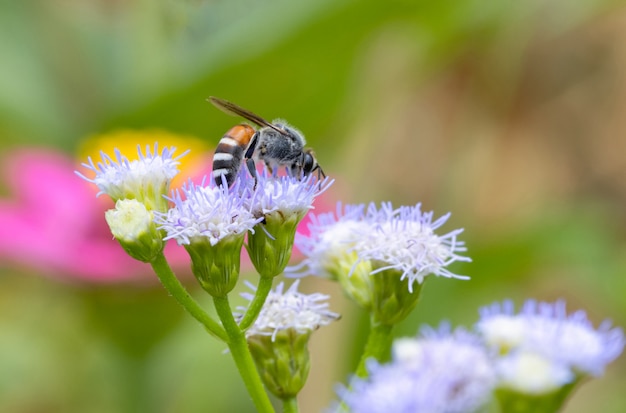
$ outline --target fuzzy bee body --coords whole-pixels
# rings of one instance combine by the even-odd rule
[[[231,132],[249,136],[249,130],[242,131],[234,129],[246,127],[252,129],[253,133],[246,143],[247,147],[243,156],[250,173],[256,180],[255,161],[263,161],[271,173],[284,166],[291,176],[307,176],[317,170],[318,178],[325,176],[314,155],[313,151],[304,147],[306,142],[303,134],[299,131],[281,120],[276,120],[271,124],[259,116],[230,102],[212,96],[210,100],[214,105],[228,114],[240,116],[254,123],[260,127],[256,132],[248,125],[239,125],[231,129],[222,139],[216,150],[214,157],[213,170],[214,179],[218,185],[222,185],[222,176],[224,176],[229,187],[233,183],[241,164],[242,159],[239,149],[243,148],[243,139],[236,145],[228,139]]]
[[[302,155],[305,142],[303,135],[298,131],[285,123],[281,121],[276,121],[272,124],[285,131],[288,135],[284,135],[270,128],[266,127],[262,128],[257,131],[257,138],[250,145],[246,153],[246,158],[250,158],[264,162],[268,168],[270,172],[282,166],[289,166],[298,164]]]

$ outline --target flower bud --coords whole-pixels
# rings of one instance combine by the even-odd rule
[[[192,261],[192,270],[202,287],[213,296],[223,297],[234,288],[239,275],[241,250],[245,236],[260,220],[253,217],[244,201],[249,194],[245,191],[239,191],[239,180],[232,188],[212,186],[200,186],[190,183],[182,189],[184,196],[178,191],[169,199],[175,206],[165,213],[156,213],[156,222],[167,235],[165,239],[174,239],[188,251]]]
[[[412,311],[417,304],[420,295],[422,284],[416,283],[411,290],[406,286],[409,282],[406,278],[402,278],[402,274],[399,270],[392,269],[376,272],[378,262],[374,261],[373,266],[375,274],[370,275],[372,300],[371,313],[374,321],[380,323],[387,325],[394,325],[405,319]]]
[[[145,205],[134,199],[131,200],[125,199],[116,201],[115,209],[105,211],[105,218],[110,228],[113,235],[128,254],[132,257],[143,262],[151,262],[156,256],[162,252],[164,245],[161,235],[153,221],[153,215],[152,211],[148,211]]]
[[[277,211],[264,216],[264,221],[255,227],[255,231],[248,236],[247,250],[251,260],[255,268],[262,277],[273,277],[283,272],[290,259],[297,227],[302,217],[298,214],[285,217]]]
[[[289,261],[293,247],[297,226],[312,206],[314,199],[332,183],[326,179],[319,182],[311,175],[304,179],[299,179],[287,176],[274,178],[263,174],[258,181],[254,195],[250,198],[249,205],[254,216],[263,220],[256,227],[254,233],[249,235],[247,249],[252,262],[256,269],[262,277],[273,277],[283,272]]]
[[[299,333],[294,329],[287,329],[279,332],[274,336],[255,335],[248,337],[247,341],[255,363],[265,385],[270,392],[281,399],[294,398],[300,391],[306,382],[310,368],[310,363],[308,347],[308,343],[311,332]]]
[[[193,239],[185,248],[188,252],[192,261],[192,271],[202,287],[206,291],[212,296],[217,297],[225,297],[235,286],[239,277],[240,267],[240,256],[244,238],[243,234],[228,237],[213,245],[206,239],[200,238]]]
[[[283,293],[284,284],[280,283],[275,290],[270,292],[262,309],[254,324],[246,332],[246,336],[253,358],[266,387],[275,395],[283,400],[295,397],[305,384],[310,368],[308,344],[311,333],[320,327],[338,319],[339,315],[328,310],[327,296],[319,293],[307,295],[297,292],[299,280]],[[252,299],[249,294],[242,294],[245,298]]]

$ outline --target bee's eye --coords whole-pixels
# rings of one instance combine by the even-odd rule
[[[313,157],[310,153],[305,153],[303,162],[302,169],[306,175],[307,174],[310,173],[313,169],[315,162],[315,161]]]

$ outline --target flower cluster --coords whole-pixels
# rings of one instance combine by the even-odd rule
[[[338,319],[339,315],[329,310],[327,301],[329,297],[318,293],[307,295],[297,291],[300,280],[296,280],[285,292],[282,281],[267,297],[262,309],[253,325],[245,332],[247,341],[256,365],[266,386],[273,394],[282,399],[294,398],[305,384],[310,368],[308,341],[313,331]],[[247,293],[241,294],[252,303],[255,295]]]
[[[481,309],[481,318],[476,327],[485,342],[499,354],[497,366],[501,387],[524,393],[535,394],[549,393],[584,377],[601,375],[606,365],[615,359],[624,349],[624,335],[621,329],[611,327],[608,321],[603,322],[596,331],[583,310],[567,315],[565,301],[551,303],[528,300],[516,314],[512,302],[497,303]]]
[[[446,268],[455,261],[472,261],[467,257],[458,254],[466,251],[464,243],[456,238],[464,230],[458,229],[443,235],[438,235],[434,232],[447,221],[450,215],[449,213],[433,221],[433,212],[422,212],[420,204],[393,209],[391,203],[383,203],[379,209],[374,205],[346,205],[343,210],[341,204],[338,205],[336,214],[328,213],[313,217],[309,227],[310,235],[296,238],[296,245],[306,257],[301,266],[293,268],[292,273],[311,274],[335,278],[338,269],[334,265],[341,259],[343,254],[355,253],[352,271],[360,263],[368,261],[374,264],[371,275],[391,269],[399,273],[402,280],[406,279],[409,291],[413,290],[414,285],[423,283],[426,276],[430,274],[452,278],[467,279],[468,277],[454,274]]]
[[[91,180],[76,170],[78,176],[96,185],[101,190],[97,195],[108,194],[116,203],[116,208],[106,212],[107,222],[114,236],[129,255],[142,262],[151,262],[161,255],[165,244],[153,221],[154,214],[168,209],[168,204],[164,196],[168,191],[172,178],[178,174],[179,159],[187,153],[174,157],[175,148],[164,148],[159,155],[158,145],[156,142],[152,151],[148,145],[143,154],[139,145],[137,149],[139,159],[131,161],[116,148],[115,153],[115,160],[101,151],[101,161],[96,165],[90,157],[83,166],[96,174]]]
[[[263,172],[257,175],[256,187],[254,193],[249,202],[253,214],[257,217],[267,217],[279,212],[285,216],[291,216],[298,217],[300,221],[308,211],[313,208],[313,201],[330,187],[334,181],[329,178],[325,178],[319,182],[315,175],[309,175],[303,178],[299,178],[287,176],[282,176],[277,179],[268,174],[265,169]]]
[[[433,212],[422,212],[420,204],[395,208],[390,203],[337,206],[336,212],[312,215],[307,234],[296,237],[296,227],[312,207],[315,199],[333,183],[329,178],[270,176],[264,171],[252,180],[243,168],[232,185],[190,182],[168,195],[171,178],[178,173],[179,157],[173,157],[174,148],[158,151],[158,145],[131,161],[116,150],[115,160],[102,153],[102,162],[83,164],[97,175],[92,179],[79,174],[116,200],[116,207],[105,214],[114,236],[131,257],[151,264],[170,293],[215,336],[228,344],[256,405],[262,412],[273,410],[262,385],[290,407],[307,380],[310,367],[308,341],[313,331],[338,319],[339,315],[329,310],[327,295],[298,293],[299,279],[286,290],[283,282],[272,290],[273,279],[285,270],[295,244],[306,257],[301,264],[286,270],[291,275],[319,275],[338,281],[346,293],[370,313],[370,334],[351,386],[340,391],[343,405],[355,413],[397,412],[474,413],[490,409],[497,401],[502,411],[555,412],[582,378],[601,375],[606,365],[619,356],[625,345],[624,333],[605,322],[596,330],[582,311],[567,315],[564,302],[544,303],[528,300],[518,314],[510,301],[483,308],[473,332],[442,326],[439,330],[424,329],[418,338],[397,340],[391,353],[392,328],[410,314],[417,304],[422,286],[429,275],[468,280],[448,269],[453,262],[467,261],[465,244],[457,239],[463,229],[437,234],[451,214],[435,219]],[[185,248],[191,258],[193,275],[212,297],[220,324],[203,311],[176,279],[162,255],[165,242],[172,239]],[[259,275],[257,286],[250,285],[254,293],[241,294],[250,302],[241,314],[233,314],[228,297],[238,281],[243,243]]]
[[[421,212],[421,205],[405,206],[394,209],[390,203],[383,203],[378,209],[375,204],[338,206],[336,214],[327,213],[314,216],[308,226],[309,235],[296,238],[296,245],[306,258],[300,265],[287,270],[289,275],[298,276],[309,274],[328,277],[338,281],[348,296],[371,313],[377,324],[394,325],[406,318],[416,305],[422,285],[429,274],[451,278],[467,279],[468,277],[454,274],[446,268],[455,261],[471,261],[466,257],[459,254],[467,251],[463,242],[456,239],[463,230],[457,229],[441,236],[434,233],[448,220],[450,213],[433,221],[433,212]]]
[[[194,241],[205,238],[212,247],[224,239],[234,236],[243,236],[262,220],[253,216],[247,203],[250,194],[245,193],[241,196],[233,196],[239,193],[240,181],[237,181],[234,188],[229,188],[202,183],[198,186],[190,182],[182,188],[182,195],[180,190],[175,190],[173,196],[168,198],[175,206],[164,213],[156,213],[155,221],[166,234],[165,240],[174,239],[180,245],[189,245]]]
[[[96,174],[92,180],[77,172],[77,174],[86,180],[95,184],[100,190],[99,194],[107,194],[115,201],[123,199],[136,199],[145,204],[149,210],[163,211],[167,209],[167,204],[162,195],[167,193],[172,178],[177,175],[181,157],[185,156],[187,152],[174,157],[176,148],[164,148],[159,155],[158,144],[155,143],[153,150],[147,145],[145,149],[145,155],[138,146],[139,159],[131,161],[116,148],[115,153],[115,159],[101,151],[101,162],[96,163],[90,158],[83,166]]]
[[[270,336],[273,341],[281,331],[292,329],[301,335],[316,330],[321,326],[327,325],[339,318],[338,314],[328,310],[328,302],[329,296],[318,293],[308,295],[298,292],[299,280],[297,280],[285,291],[282,282],[268,295],[264,305],[256,321],[246,332],[246,336],[250,337],[255,335]],[[242,293],[243,297],[251,302],[254,296],[249,293]]]
[[[258,231],[250,235],[248,239],[248,251],[251,259],[261,276],[269,278],[274,277],[284,271],[290,259],[297,227],[309,210],[313,208],[313,200],[325,191],[334,182],[328,178],[318,181],[314,175],[310,175],[301,179],[294,177],[285,176],[277,178],[269,176],[265,170],[259,177],[252,195],[247,203],[253,215],[258,218],[262,219],[263,224],[262,231]]]
[[[420,339],[398,339],[394,345],[393,359],[389,364],[369,363],[369,378],[353,379],[350,390],[342,389],[339,395],[353,413],[398,412],[449,412],[470,413],[480,411],[495,398],[503,411],[555,412],[581,378],[600,375],[608,364],[620,355],[625,345],[624,333],[621,329],[611,328],[607,321],[595,330],[582,310],[567,315],[564,302],[544,303],[528,300],[517,315],[511,302],[497,303],[480,310],[481,317],[474,327],[476,334],[458,329],[450,333],[447,324],[438,330],[423,329]]]
[[[476,336],[460,329],[450,333],[448,326],[443,326],[438,330],[425,330],[419,338],[398,340],[394,345],[393,359],[389,364],[369,363],[369,377],[365,379],[354,379],[350,388],[339,391],[344,403],[355,413],[384,413],[388,412],[409,413],[415,412],[450,413],[466,413],[477,412],[489,402],[497,378],[487,350]]]

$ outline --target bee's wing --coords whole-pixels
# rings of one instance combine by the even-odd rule
[[[208,100],[215,106],[219,109],[226,113],[230,115],[240,116],[254,123],[259,126],[269,127],[284,135],[289,135],[286,131],[272,124],[261,117],[231,102],[215,97],[211,96]]]

